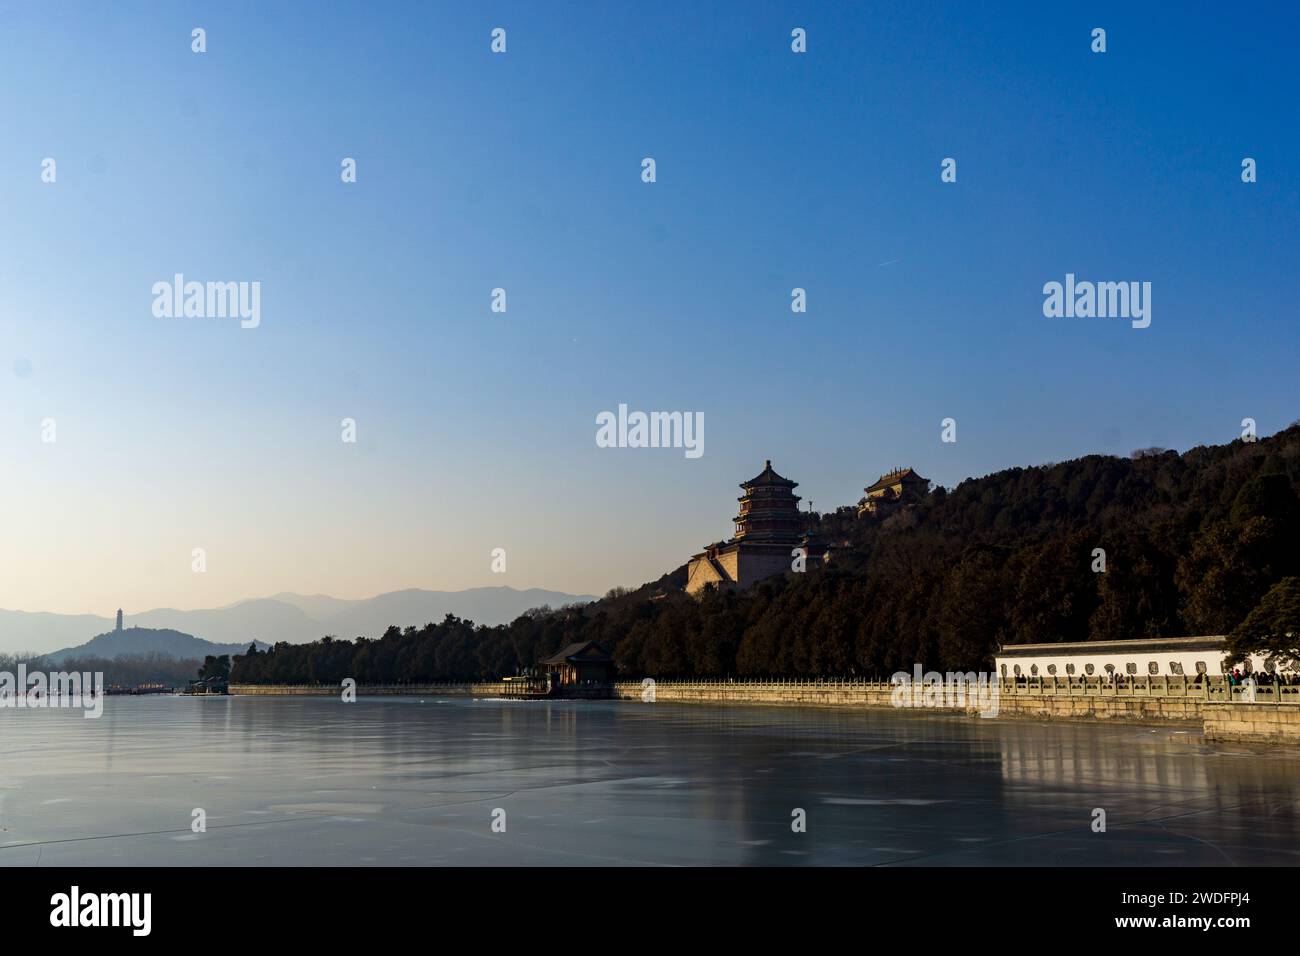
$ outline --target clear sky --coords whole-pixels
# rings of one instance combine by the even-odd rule
[[[650,580],[731,531],[738,485],[770,460],[819,508],[853,503],[881,472],[905,463],[945,486],[1008,466],[1156,445],[1180,448],[1235,439],[1246,416],[1266,435],[1300,417],[1296,359],[1300,348],[1300,140],[1296,5],[1151,4],[747,3],[4,3],[0,27],[0,607],[70,613],[212,606],[286,590],[356,598],[403,587],[537,586],[592,593]],[[151,287],[178,272],[195,281],[260,281],[261,327],[243,330],[232,318],[155,318]],[[1043,317],[1043,283],[1078,278],[1152,283],[1152,323]],[[703,412],[705,452],[596,447],[596,414],[618,408]],[[342,158],[357,159],[357,183],[340,182]],[[207,29],[207,53],[191,52],[191,28]],[[1258,183],[1241,182],[1242,158],[1258,161]],[[957,183],[939,181],[943,158],[957,159]],[[790,311],[792,288],[807,289],[807,313]],[[491,573],[490,551],[506,548],[507,573]],[[507,53],[490,52],[492,28],[506,29]],[[792,28],[807,29],[807,53],[791,52]],[[943,418],[957,419],[957,442],[939,441]],[[490,311],[492,288],[507,289],[507,312]],[[1107,29],[1107,52],[1091,53],[1093,27]],[[344,417],[357,420],[357,442],[340,441]],[[641,182],[642,158],[655,158],[657,182]],[[56,159],[57,182],[41,182],[44,158]],[[207,572],[192,572],[193,548],[206,549]]]

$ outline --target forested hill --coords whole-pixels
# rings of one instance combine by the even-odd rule
[[[682,594],[683,568],[633,592],[616,591],[586,606],[532,612],[503,627],[485,628],[451,617],[417,630],[390,628],[382,639],[287,645],[238,661],[235,680],[416,680],[491,677],[514,673],[572,641],[594,639],[613,652],[623,675],[886,675],[919,662],[928,669],[984,669],[999,643],[1094,640],[1229,633],[1282,577],[1300,573],[1300,423],[1267,439],[1174,452],[1149,449],[1127,458],[1096,455],[1052,465],[1010,469],[933,492],[923,504],[878,524],[858,520],[853,506],[820,517],[820,530],[829,540],[846,543],[827,566],[772,579],[744,593],[709,593],[699,602]]]

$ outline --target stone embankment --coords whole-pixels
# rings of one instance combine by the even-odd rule
[[[1145,723],[1181,722],[1201,724],[1207,739],[1300,743],[1300,687],[1259,687],[1252,690],[1229,686],[1219,678],[1200,684],[1178,677],[1155,677],[1119,683],[1043,678],[1024,683],[1001,681],[988,685],[968,685],[964,698],[945,686],[926,697],[924,685],[913,686],[906,710],[1049,720],[1088,720]],[[823,706],[897,710],[899,696],[894,685],[882,682],[824,679],[814,680],[672,681],[623,681],[604,688],[583,688],[572,696],[639,701],[786,706]],[[487,698],[536,696],[535,689],[522,682],[504,682],[356,685],[357,696],[449,696]],[[231,695],[272,696],[340,696],[343,690],[338,685],[230,685]]]

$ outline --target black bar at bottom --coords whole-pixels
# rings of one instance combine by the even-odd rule
[[[7,940],[123,941],[128,945],[262,945],[266,943],[383,944],[426,938],[511,945],[530,940],[540,945],[611,945],[625,932],[667,945],[709,941],[777,945],[772,933],[782,927],[828,939],[914,946],[921,936],[941,947],[985,938],[1027,941],[1024,932],[1062,934],[1082,941],[1093,937],[1184,940],[1194,936],[1228,945],[1295,937],[1294,879],[1288,870],[1227,868],[1131,869],[804,868],[772,869],[519,869],[98,868],[4,870],[0,876]],[[116,894],[148,894],[148,936],[144,935],[144,898]],[[102,919],[120,926],[69,925]]]

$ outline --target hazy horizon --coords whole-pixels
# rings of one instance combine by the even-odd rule
[[[286,596],[307,599],[324,598],[346,603],[361,603],[381,596],[409,591],[423,591],[442,594],[456,594],[496,588],[508,589],[517,592],[541,591],[564,594],[577,598],[588,597],[599,598],[605,593],[575,592],[541,586],[520,587],[508,585],[488,585],[453,590],[436,588],[396,588],[354,597],[349,597],[318,592],[309,594],[282,590],[268,595],[254,595],[218,605],[194,607],[180,607],[172,605],[160,604],[134,609],[114,608],[107,612],[94,609],[66,611],[53,611],[43,608],[0,607],[1,610],[27,614],[57,614],[62,616],[95,617],[114,622],[117,609],[123,611],[125,627],[131,628],[131,617],[158,612],[175,611],[184,613],[213,610],[225,610],[253,602],[279,600]]]
[[[0,36],[1,175],[11,226],[0,243],[0,451],[6,463],[0,507],[0,607],[87,615],[117,608],[219,608],[259,594],[371,594],[513,585],[592,595],[653,580],[731,531],[738,484],[771,462],[817,510],[854,503],[879,474],[901,464],[944,486],[1011,466],[1233,441],[1248,417],[1268,436],[1295,420],[1300,198],[1289,173],[1300,132],[1289,122],[1300,83],[1278,17],[1226,18],[1214,5],[1162,8],[917,5],[801,10],[766,2],[716,7],[497,4],[490,12],[411,3],[304,10],[239,2],[211,9],[28,5],[7,8]],[[1150,283],[1150,322],[1045,316],[1044,285],[1077,275],[1081,281]],[[598,447],[597,416],[620,407],[703,415],[703,450]],[[197,282],[260,282],[259,321],[155,315],[154,285],[180,275]],[[507,52],[490,51],[492,28],[508,30]],[[1089,49],[1096,26],[1108,30],[1104,56]],[[793,27],[807,30],[807,52],[791,51]],[[791,312],[792,289],[806,289],[807,312]],[[1243,157],[1257,161],[1258,181],[1242,182]],[[507,290],[507,311],[492,312],[493,289]],[[206,29],[206,52],[191,50],[194,27]],[[956,419],[956,443],[940,440],[946,418]],[[341,180],[344,159],[356,159],[356,182]],[[656,160],[656,181],[643,182],[643,158]],[[941,181],[941,162],[952,157],[958,178]]]
[[[363,602],[382,595],[414,590],[451,594],[484,589],[504,588],[518,592],[537,590],[561,593],[580,598],[586,596],[599,598],[615,587],[637,588],[652,581],[684,564],[688,556],[650,575],[644,580],[633,582],[616,582],[597,589],[583,590],[549,586],[545,584],[520,584],[488,583],[452,588],[429,585],[407,585],[352,595],[282,588],[270,593],[249,595],[221,603],[184,607],[174,604],[158,603],[132,610],[122,606],[125,617],[153,612],[174,610],[180,612],[224,609],[255,601],[274,600],[286,595],[306,599],[323,598],[345,602]],[[28,608],[0,605],[0,609],[32,614],[49,613],[71,616],[92,616],[112,619],[116,609],[106,614],[94,608],[57,611],[46,608]],[[946,487],[950,489],[966,480],[975,480],[1008,468],[1051,466],[1056,461],[1040,462],[1008,462],[990,472],[967,476]],[[1168,449],[1182,454],[1193,447],[1228,443],[1224,441],[1203,441],[1181,448]],[[856,499],[829,504],[819,512],[857,503]],[[1094,454],[1112,454],[1107,452],[1085,452],[1076,457]],[[1292,421],[1276,430],[1281,430],[1298,421]],[[1271,434],[1259,434],[1259,439],[1268,438]]]

